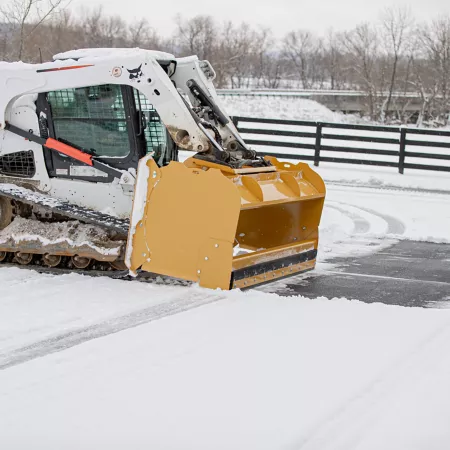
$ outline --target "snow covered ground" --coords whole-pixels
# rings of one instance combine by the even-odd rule
[[[33,448],[38,449],[231,449],[445,449],[450,441],[450,391],[448,385],[450,370],[450,311],[413,309],[365,304],[343,300],[309,300],[301,297],[285,299],[253,291],[246,293],[210,293],[212,304],[153,321],[151,314],[142,326],[132,327],[137,314],[127,314],[131,328],[115,334],[113,321],[109,334],[45,356],[48,342],[35,343],[35,350],[41,349],[42,357],[0,371],[0,448],[15,449]],[[121,281],[108,280],[109,290],[101,300],[105,307],[123,300],[117,292]],[[150,288],[146,296],[147,309],[161,293],[161,288]],[[37,285],[51,290],[53,280],[41,278]],[[32,300],[16,299],[17,307],[25,309],[32,304]],[[65,335],[53,337],[61,350],[67,343]],[[178,294],[178,303],[183,304],[183,296],[197,292],[194,288]],[[55,321],[57,314],[46,307],[48,321]],[[89,304],[89,298],[78,298],[79,305]],[[76,280],[65,277],[66,287]],[[135,298],[130,296],[129,303],[143,301]],[[50,296],[56,302],[57,293]]]
[[[206,291],[197,287],[153,285],[76,275],[51,276],[14,268],[0,268],[0,449],[21,450],[27,448],[51,450],[146,449],[244,449],[441,450],[450,448],[450,309],[406,308],[332,298],[280,297],[260,289],[244,292]],[[392,169],[323,164],[317,169],[327,182],[327,197],[322,222],[317,272],[326,274],[335,257],[363,256],[380,250],[403,238],[450,244],[450,174],[410,171],[401,177]],[[231,114],[311,120],[357,122],[357,118],[335,114],[313,101],[301,99],[282,103],[275,99],[259,100],[257,106],[247,99],[227,97],[225,104]]]
[[[226,110],[229,115],[248,117],[265,118],[274,118],[296,120],[351,123],[355,124],[362,123],[368,124],[368,121],[355,115],[348,115],[332,111],[325,106],[315,101],[299,97],[286,97],[240,96],[218,95]]]
[[[318,262],[323,262],[336,257],[360,256],[378,251],[399,239],[441,243],[450,243],[450,195],[382,189],[348,187],[329,183],[321,227]]]
[[[319,167],[313,168],[323,177],[326,182],[337,184],[343,184],[351,186],[370,186],[374,188],[389,188],[412,189],[447,192],[450,193],[450,173],[416,170],[406,170],[403,175],[399,175],[396,168],[391,168],[350,165],[345,164],[321,163]],[[293,163],[298,162],[292,160]]]
[[[357,450],[442,449],[450,448],[450,309],[406,308],[339,299],[293,297],[285,298],[258,290],[230,293],[190,287],[155,285],[76,275],[52,276],[16,268],[0,268],[0,448],[9,450],[114,449],[353,449]],[[450,198],[448,194],[385,188],[403,177],[377,169],[365,174],[358,168],[343,169],[335,165],[318,169],[329,181],[321,231],[318,271],[325,271],[334,257],[367,254],[401,239],[419,239],[437,242],[450,242]],[[414,182],[416,188],[431,188],[435,174],[422,173]],[[442,190],[449,189],[449,176],[442,178]],[[355,180],[368,186],[348,187]]]

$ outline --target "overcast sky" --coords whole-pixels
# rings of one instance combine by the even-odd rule
[[[270,27],[276,36],[282,36],[285,32],[300,28],[315,30],[320,34],[330,27],[338,30],[349,29],[359,22],[375,20],[379,15],[381,10],[386,7],[408,5],[417,19],[426,19],[445,14],[450,14],[450,0],[444,0],[293,0],[157,0],[72,0],[71,7],[76,10],[81,6],[93,6],[103,4],[106,11],[112,14],[118,14],[128,21],[138,18],[147,17],[152,26],[163,35],[169,35],[174,29],[174,17],[178,13],[187,18],[200,14],[207,14],[215,17],[219,20],[233,20],[236,24],[244,21],[254,25],[262,25]]]

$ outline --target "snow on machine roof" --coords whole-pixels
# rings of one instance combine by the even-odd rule
[[[59,53],[53,56],[53,60],[64,60],[71,59],[76,60],[82,58],[109,57],[118,56],[131,56],[144,53],[158,61],[167,61],[174,60],[175,56],[171,54],[159,51],[136,48],[90,48],[88,49],[81,49],[68,51]]]

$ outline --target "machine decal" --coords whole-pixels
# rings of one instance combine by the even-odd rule
[[[71,70],[84,68],[89,67],[93,67],[94,65],[92,64],[88,64],[90,65],[83,65],[71,66],[54,68],[44,69],[40,69],[35,72],[39,73],[48,72],[58,71]]]
[[[70,175],[73,176],[95,177],[106,177],[109,175],[99,170],[94,167],[88,166],[71,166],[70,169]]]
[[[142,63],[140,66],[134,69],[127,69],[127,70],[129,74],[129,79],[133,81],[134,80],[135,80],[139,83],[140,82],[140,78],[143,76],[143,72],[141,71]]]
[[[115,77],[120,77],[122,74],[122,69],[119,67],[114,67],[112,70],[112,75]]]

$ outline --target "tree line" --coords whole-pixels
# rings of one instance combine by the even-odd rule
[[[239,88],[346,89],[363,91],[370,119],[386,122],[406,122],[411,120],[404,101],[398,101],[397,95],[410,93],[421,99],[421,110],[417,119],[420,124],[426,120],[446,125],[450,104],[450,16],[439,17],[427,22],[418,22],[407,8],[392,8],[381,11],[378,19],[370,23],[362,23],[347,31],[337,32],[331,29],[322,37],[313,31],[302,29],[290,31],[282,38],[276,39],[269,28],[251,26],[245,23],[223,22],[206,15],[198,15],[192,18],[176,17],[176,28],[171,36],[161,36],[146,18],[130,23],[117,16],[108,14],[100,7],[75,13],[68,7],[67,0],[11,0],[0,8],[0,59],[7,61],[37,62],[50,60],[55,53],[76,48],[103,47],[137,47],[165,51],[180,56],[195,54],[211,62],[217,73],[216,86],[220,88]]]

